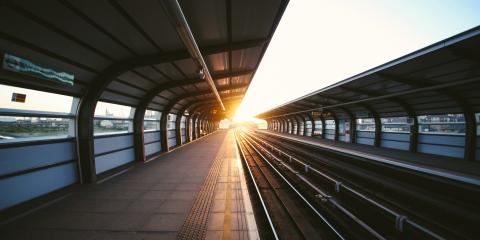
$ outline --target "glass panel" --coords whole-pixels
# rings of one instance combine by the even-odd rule
[[[335,120],[325,120],[325,128],[331,130],[335,130]]]
[[[168,115],[167,130],[171,130],[175,129],[175,127],[176,115],[174,114],[170,114]]]
[[[480,136],[480,113],[477,113],[475,114],[477,126],[476,127],[477,136]]]
[[[339,133],[340,135],[344,135],[345,133],[345,120],[339,120]]]
[[[126,120],[104,119],[94,119],[94,135],[115,134],[132,132],[132,121],[130,120]]]
[[[144,123],[144,131],[156,131],[160,130],[160,122],[156,120],[152,121],[153,120],[145,120]]]
[[[32,117],[5,116],[0,116],[0,142],[11,142],[19,140],[17,139],[26,140],[25,138],[32,138],[32,140],[44,139],[50,137],[54,138],[74,136],[74,119],[65,118]]]
[[[161,112],[152,110],[146,110],[144,117],[144,131],[156,131],[160,130],[160,124]]]
[[[133,119],[134,110],[135,109],[129,106],[121,105],[109,103],[99,101],[96,106],[95,112],[94,115],[95,117],[114,118],[118,118]]]
[[[28,89],[24,88],[10,86],[4,85],[0,85],[0,108],[13,109],[18,110],[43,111],[50,112],[71,113],[73,97]],[[22,94],[26,94],[25,102],[20,102],[12,101],[12,93]]]
[[[443,115],[428,115],[418,116],[419,126],[419,133],[438,134],[454,134],[465,135],[465,120],[463,114],[445,114]]]
[[[144,117],[145,120],[160,120],[161,116],[161,112],[152,110],[146,110]]]
[[[410,126],[407,121],[409,117],[392,117],[388,118],[381,118],[382,128],[382,132],[396,132],[409,133],[410,131]]]
[[[375,122],[374,118],[360,118],[358,119],[357,120],[357,130],[360,131],[375,131]]]
[[[314,120],[315,126],[315,128],[313,132],[313,135],[321,135],[322,133],[322,121],[320,120]]]

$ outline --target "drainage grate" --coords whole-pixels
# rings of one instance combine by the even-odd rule
[[[214,197],[215,190],[217,179],[220,174],[221,170],[221,166],[224,158],[225,152],[223,146],[220,148],[222,152],[219,153],[213,163],[204,182],[202,187],[198,193],[190,213],[187,217],[182,227],[178,233],[177,239],[181,240],[200,239],[204,239],[206,234],[207,226],[207,222],[211,206],[212,201]]]

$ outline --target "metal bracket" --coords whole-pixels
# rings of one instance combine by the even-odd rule
[[[338,181],[335,183],[335,190],[338,194],[340,192],[340,188],[342,184],[342,182]]]
[[[314,196],[318,198],[322,201],[320,202],[324,202],[324,203],[328,201],[329,198],[331,198],[331,196],[327,196],[319,193],[320,194],[317,194]]]
[[[395,222],[395,226],[396,230],[400,231],[398,232],[403,232],[403,229],[405,220],[407,220],[407,217],[402,215],[397,215],[396,218]]]

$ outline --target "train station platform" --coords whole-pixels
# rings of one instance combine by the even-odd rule
[[[7,239],[124,239],[257,239],[258,234],[249,195],[236,145],[233,131],[219,130],[198,140],[185,145],[144,164],[138,164],[121,174],[96,184],[86,185],[77,185],[71,193],[39,209],[0,226],[0,235]]]
[[[383,148],[360,144],[355,144],[327,139],[283,133],[267,130],[256,130],[258,132],[308,144],[329,151],[333,151],[339,153],[393,165],[401,168],[405,168],[435,175],[447,178],[480,186],[480,164],[451,157],[429,154],[412,152],[388,148]]]

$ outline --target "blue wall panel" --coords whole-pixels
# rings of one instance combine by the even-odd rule
[[[168,140],[168,145],[170,148],[178,146],[177,145],[176,138],[173,138]]]
[[[345,141],[345,135],[339,135],[339,141]]]
[[[170,129],[172,130],[168,130],[167,134],[168,138],[168,145],[171,149],[171,147],[175,147],[177,145],[176,140],[176,136],[175,129]]]
[[[325,138],[328,139],[334,140],[335,136],[335,130],[331,129],[326,129],[325,132]]]
[[[156,132],[146,132],[144,133],[145,151],[145,155],[148,156],[159,152],[162,151],[161,144],[161,135],[159,131],[154,131]]]
[[[77,181],[77,177],[76,162],[62,165],[25,174],[0,180],[0,209],[4,209],[48,193],[73,184]]]
[[[463,158],[464,154],[464,149],[463,147],[445,146],[426,144],[419,144],[418,147],[418,151],[420,152],[434,154],[448,156],[452,157]]]
[[[145,154],[146,156],[160,152],[162,150],[161,147],[161,143],[159,142],[152,142],[154,143],[146,144],[145,145]]]
[[[409,150],[409,142],[402,142],[396,141],[382,140],[381,143],[381,147],[397,149],[404,150]]]
[[[375,135],[375,133],[371,131],[357,131],[357,137],[368,138],[370,138],[374,139]]]
[[[409,150],[409,147],[410,137],[409,133],[398,133],[386,132],[382,132],[381,138],[381,144],[380,142],[381,147],[391,148],[403,150]]]
[[[183,128],[181,130],[182,137],[181,140],[182,140],[182,144],[185,144],[186,142],[186,130],[187,129]]]
[[[161,136],[159,131],[155,131],[157,132],[145,132],[144,135],[144,142],[147,143],[156,141],[160,141],[161,140]]]
[[[465,136],[460,135],[446,135],[424,134],[419,134],[419,140],[418,151],[420,152],[433,154],[442,155],[453,157],[462,158],[464,157],[464,152]]]
[[[170,140],[170,138],[175,138],[176,136],[175,130],[173,128],[172,130],[168,130],[167,135],[167,136]]]
[[[133,146],[134,145],[133,140],[133,134],[130,134],[126,135],[98,138],[94,139],[95,148],[95,154],[98,154],[124,148]]]
[[[0,149],[0,175],[43,166],[61,162],[76,159],[76,148],[74,142],[63,142],[59,143],[45,144],[39,145],[27,146],[8,148]]]
[[[133,148],[123,150],[119,151],[108,154],[95,157],[96,173],[98,174],[114,168],[125,164],[134,161],[135,157]]]
[[[374,145],[374,143],[375,133],[370,131],[357,131],[356,134],[356,141],[358,144],[373,145]]]
[[[357,143],[360,144],[370,145],[374,145],[374,139],[366,138],[357,138]]]
[[[410,138],[410,134],[408,133],[393,133],[387,132],[389,133],[383,132],[381,136],[382,139],[387,140],[391,140],[400,141],[409,142]]]
[[[95,157],[96,173],[98,174],[133,161],[135,160],[133,145],[133,134],[127,134],[129,135],[124,135],[107,137],[103,137],[94,139],[95,149]],[[107,154],[98,156],[100,154],[104,153],[106,152],[112,152]]]
[[[421,143],[425,143],[440,144],[446,145],[459,146],[463,147],[465,143],[465,136],[459,135],[461,136],[455,135],[445,135],[425,134],[419,134],[419,139],[417,140]]]
[[[476,160],[480,160],[480,137],[478,136],[477,135],[476,144],[476,153],[475,157],[476,155]]]

